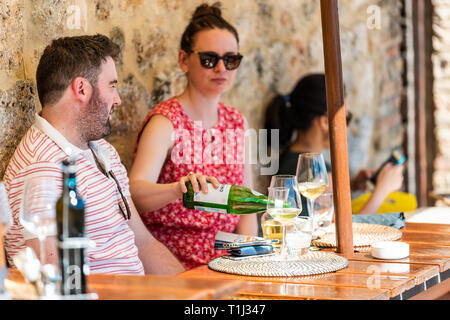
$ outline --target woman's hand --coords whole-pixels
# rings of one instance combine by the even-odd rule
[[[220,184],[216,178],[211,176],[207,176],[191,172],[189,174],[183,177],[179,180],[178,184],[182,193],[186,193],[187,191],[186,182],[190,181],[193,187],[194,192],[200,192],[200,188],[205,195],[208,191],[207,182],[211,182],[214,188],[218,188]]]
[[[399,189],[402,187],[403,179],[403,165],[393,165],[392,163],[388,163],[384,165],[377,177],[377,182],[374,190],[369,199],[361,210],[356,213],[361,214],[371,214],[377,212],[379,208],[383,202],[390,193]]]
[[[402,186],[403,182],[403,173],[404,165],[394,165],[391,163],[387,163],[381,170],[377,178],[377,182],[374,190],[380,190],[383,194],[387,195],[391,192],[399,190]]]

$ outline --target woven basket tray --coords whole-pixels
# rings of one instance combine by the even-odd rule
[[[257,257],[241,260],[232,260],[222,257],[211,260],[208,265],[210,269],[221,272],[232,274],[250,276],[285,277],[311,275],[333,272],[344,268],[348,266],[348,260],[331,252],[308,252],[307,254],[285,261],[278,256],[274,255],[263,257]]]
[[[352,223],[353,235],[353,245],[356,247],[364,247],[369,246],[374,243],[380,241],[392,241],[400,239],[402,236],[402,232],[397,229],[383,225],[362,223]],[[335,225],[333,224],[327,228],[327,232],[325,234],[314,240],[313,240],[311,244],[318,247],[336,247],[336,240]]]

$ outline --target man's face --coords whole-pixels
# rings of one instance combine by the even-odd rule
[[[93,89],[91,97],[87,105],[81,114],[78,123],[85,140],[87,142],[101,139],[102,138],[111,134],[111,128],[110,121],[114,106],[120,105],[121,101],[116,88],[117,80],[117,75],[113,59],[108,57],[106,62],[102,63],[100,75],[99,73],[97,84],[91,84]]]

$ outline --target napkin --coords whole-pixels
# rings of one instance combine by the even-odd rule
[[[403,212],[392,212],[394,213],[372,214],[352,214],[352,222],[357,223],[361,223],[376,224],[383,225],[395,228],[400,229],[405,227],[405,218]]]

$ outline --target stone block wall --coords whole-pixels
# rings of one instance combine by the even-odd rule
[[[134,143],[138,129],[147,112],[157,103],[183,90],[185,79],[177,64],[177,54],[181,35],[195,7],[203,1],[197,0],[2,0],[0,7],[0,181],[16,145],[32,122],[34,113],[40,110],[35,87],[35,71],[40,55],[45,47],[53,38],[71,35],[102,33],[111,37],[123,50],[117,64],[122,105],[115,109],[113,116],[113,133],[108,139],[117,149],[126,167],[131,168]],[[344,79],[347,88],[349,105],[355,120],[348,129],[351,173],[362,167],[377,167],[387,156],[392,148],[402,142],[402,129],[399,112],[401,88],[402,61],[399,50],[401,39],[400,0],[357,0],[340,2],[341,36]],[[240,35],[240,51],[245,57],[238,72],[234,87],[224,95],[222,100],[240,110],[253,128],[261,128],[266,105],[277,92],[285,94],[290,91],[301,76],[311,72],[323,72],[323,54],[319,0],[244,0],[223,0],[223,16],[235,25]],[[257,188],[263,189],[263,179],[257,179]]]
[[[434,81],[433,93],[435,106],[435,112],[434,116],[435,126],[435,132],[437,148],[437,155],[434,162],[433,186],[434,192],[450,194],[450,0],[433,0],[434,11],[433,22],[433,45],[434,53],[432,57]]]

